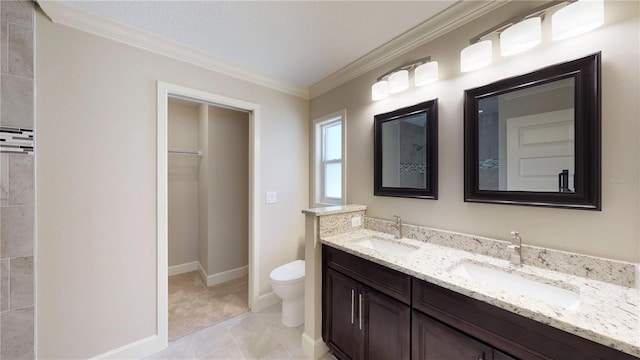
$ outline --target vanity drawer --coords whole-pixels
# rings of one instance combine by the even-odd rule
[[[514,313],[427,282],[413,278],[413,292],[412,307],[494,347],[521,359],[561,359],[602,360],[606,359],[629,360],[637,358],[627,354]]]
[[[409,305],[411,301],[411,276],[400,272],[347,253],[329,246],[323,245],[323,265],[327,266],[348,276],[364,284],[374,288],[380,292],[406,304]]]

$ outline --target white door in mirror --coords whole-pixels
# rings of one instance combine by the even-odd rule
[[[568,189],[575,189],[573,182],[573,176],[575,172],[574,142],[575,134],[574,126],[573,109],[568,109],[507,119],[507,190],[520,191],[559,191],[558,176],[564,170],[568,170]]]

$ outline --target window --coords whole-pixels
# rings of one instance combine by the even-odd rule
[[[344,130],[345,110],[314,120],[315,159],[314,173],[315,189],[315,194],[314,198],[316,205],[340,205],[345,203],[344,188],[345,190],[345,171],[344,167],[345,161]]]

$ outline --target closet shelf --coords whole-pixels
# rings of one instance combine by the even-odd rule
[[[169,149],[167,154],[183,155],[202,156],[203,154],[204,153],[200,150],[185,150],[173,149]]]

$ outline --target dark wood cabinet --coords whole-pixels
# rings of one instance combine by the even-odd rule
[[[494,349],[493,355],[493,359],[496,360],[517,360],[517,359],[502,352],[498,350]]]
[[[412,313],[412,360],[456,360],[460,359],[471,360],[516,360],[516,359],[489,346],[467,335],[420,312],[414,310]]]
[[[323,332],[326,335],[324,339],[330,346],[336,355],[345,359],[353,359],[357,358],[358,345],[356,339],[360,330],[356,303],[358,300],[359,284],[354,280],[336,271],[329,269],[325,273],[325,282],[324,297],[326,300],[323,305],[323,312],[328,318],[326,322],[326,328]]]
[[[638,358],[611,348],[447,289],[328,246],[323,246],[323,306],[322,323],[323,339],[338,359],[345,360],[359,359],[374,360],[478,360],[630,360]]]
[[[379,292],[368,287],[363,287],[364,292],[363,297],[363,318],[364,324],[363,351],[364,359],[375,360],[384,360],[389,359],[406,360],[410,360],[410,318],[411,314],[410,307]]]
[[[567,332],[472,298],[425,281],[414,278],[412,288],[412,308],[496,349],[503,353],[494,350],[494,360],[510,359],[533,360],[547,359],[568,360],[630,360],[638,358]]]
[[[323,286],[323,339],[337,358],[345,360],[359,359],[376,360],[410,360],[410,337],[411,311],[410,306],[394,298],[334,269],[333,265],[324,267]],[[364,267],[349,275],[357,277],[375,275],[380,269],[371,262],[371,268]],[[346,258],[339,257],[339,263]],[[406,298],[411,299],[409,291]]]

